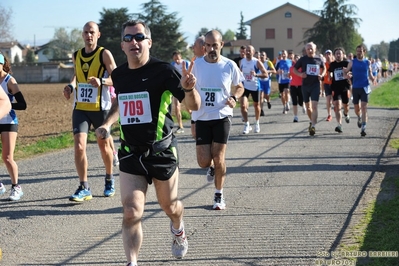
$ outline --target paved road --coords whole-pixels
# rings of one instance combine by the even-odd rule
[[[180,196],[185,205],[185,221],[189,242],[189,251],[186,257],[179,261],[172,258],[170,252],[171,241],[168,220],[157,204],[153,187],[149,189],[147,205],[143,221],[145,237],[140,256],[140,265],[314,265],[319,251],[333,251],[342,240],[350,222],[356,215],[355,210],[364,195],[366,188],[376,180],[382,181],[387,170],[398,166],[398,153],[387,145],[390,137],[399,135],[398,122],[399,110],[370,108],[367,137],[362,138],[354,120],[349,124],[344,124],[344,134],[338,134],[333,131],[337,123],[324,121],[326,114],[323,97],[320,106],[320,118],[315,138],[307,135],[308,119],[301,113],[299,123],[293,123],[291,114],[283,115],[278,99],[273,101],[273,106],[261,120],[261,133],[241,135],[243,127],[237,108],[227,153],[228,175],[225,190],[227,209],[223,211],[211,211],[213,186],[205,183],[205,169],[198,169],[194,151],[194,143],[188,132],[178,136],[181,161]],[[94,196],[92,200],[83,204],[71,204],[67,198],[76,189],[78,182],[73,161],[73,151],[69,149],[18,162],[21,182],[25,191],[24,199],[16,203],[6,201],[5,196],[0,198],[0,247],[3,252],[2,265],[126,265],[121,238],[121,208],[119,194],[111,198],[102,197],[104,171],[96,145],[89,145],[89,178]],[[9,179],[5,169],[0,167],[1,180],[9,186]]]

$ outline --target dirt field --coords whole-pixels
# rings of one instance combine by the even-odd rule
[[[38,140],[57,135],[64,132],[72,132],[72,123],[71,119],[72,113],[72,100],[66,100],[62,93],[63,89],[66,84],[56,84],[19,84],[19,87],[24,96],[27,103],[27,109],[23,111],[17,111],[17,115],[19,120],[19,133],[17,143],[24,145],[29,144],[37,141]],[[278,91],[277,85],[274,81],[272,84],[272,92]]]
[[[72,100],[67,101],[62,94],[63,89],[66,84],[19,84],[19,87],[27,103],[27,109],[23,111],[17,111],[17,115],[19,120],[19,131],[17,143],[21,144],[27,144],[49,137],[65,132],[72,131],[71,119],[72,111]]]

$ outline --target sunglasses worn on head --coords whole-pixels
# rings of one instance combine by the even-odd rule
[[[126,42],[130,42],[134,39],[136,42],[140,42],[144,40],[145,39],[150,39],[144,35],[145,34],[139,33],[134,35],[130,34],[125,34],[127,35],[123,36],[123,41]]]

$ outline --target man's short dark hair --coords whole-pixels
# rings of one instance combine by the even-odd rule
[[[129,20],[124,23],[123,23],[122,27],[122,31],[121,36],[123,40],[124,32],[125,28],[129,26],[137,26],[135,25],[139,24],[143,25],[144,29],[144,32],[146,36],[150,39],[151,39],[151,33],[150,29],[145,22],[138,20]]]
[[[181,55],[181,52],[179,51],[175,51],[172,53],[172,57],[176,55]]]

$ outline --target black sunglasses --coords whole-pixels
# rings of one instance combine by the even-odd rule
[[[127,35],[123,36],[123,41],[126,42],[130,42],[134,39],[136,42],[140,42],[144,40],[145,39],[150,39],[144,35],[145,34],[139,33],[134,35],[130,34],[125,34]]]

